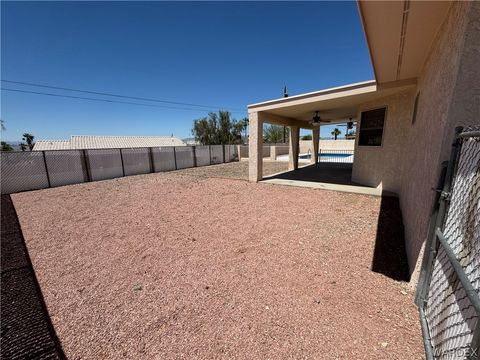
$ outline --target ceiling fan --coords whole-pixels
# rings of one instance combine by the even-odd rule
[[[320,123],[321,119],[319,115],[318,114],[319,111],[315,111],[315,116],[313,116],[312,120],[309,121],[310,124],[316,126],[320,126]]]
[[[313,116],[312,120],[309,121],[310,124],[314,126],[320,126],[321,122],[327,123],[331,121],[329,120],[320,119],[322,118],[318,115],[319,111],[315,111],[315,115]]]

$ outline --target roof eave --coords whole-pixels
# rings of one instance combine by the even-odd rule
[[[354,83],[342,86],[330,88],[289,97],[272,100],[248,105],[248,111],[251,112],[259,111],[263,108],[278,105],[289,105],[295,102],[324,97],[337,97],[350,96],[352,92],[365,92],[376,91],[376,80],[363,81],[365,82]]]

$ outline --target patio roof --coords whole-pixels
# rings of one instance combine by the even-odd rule
[[[248,106],[249,113],[256,112],[260,112],[286,118],[301,120],[306,122],[310,120],[315,111],[319,111],[319,114],[323,121],[327,121],[331,123],[342,122],[349,118],[356,119],[358,106],[363,103],[391,95],[400,91],[416,86],[416,79],[407,79],[409,80],[391,82],[379,85],[374,80],[337,87],[322,90],[285,98],[276,99],[269,101],[253,104]]]
[[[330,123],[343,122],[349,118],[355,119],[358,105],[375,99],[384,97],[412,86],[416,85],[416,79],[420,73],[428,54],[431,45],[445,17],[452,2],[448,1],[436,1],[422,2],[400,1],[395,2],[381,1],[377,2],[365,1],[358,1],[358,7],[375,75],[375,80],[356,83],[259,103],[252,104],[248,106],[249,113],[260,112],[270,115],[290,119],[307,121],[311,119],[314,112],[318,110],[320,117]]]

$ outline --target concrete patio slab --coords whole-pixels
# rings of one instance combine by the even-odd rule
[[[376,196],[396,196],[396,194],[390,192],[386,192],[380,187],[370,187],[356,183],[351,180],[352,172],[352,164],[346,163],[317,163],[319,164],[305,166],[293,171],[283,172],[275,174],[266,177],[261,181],[264,183],[309,188],[336,191],[361,194]]]
[[[373,188],[361,186],[347,185],[338,184],[332,183],[314,182],[310,181],[294,180],[278,178],[270,178],[262,181],[262,183],[290,186],[318,189],[343,192],[360,194],[376,196],[382,196],[386,195],[381,188]],[[394,194],[389,193],[391,197]]]

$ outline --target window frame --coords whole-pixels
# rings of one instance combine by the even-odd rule
[[[379,106],[376,106],[364,109],[360,111],[360,120],[358,128],[358,145],[359,147],[370,148],[381,148],[385,145],[384,144],[385,129],[387,125],[388,109],[388,105],[383,105]],[[365,112],[376,110],[380,110],[378,109],[385,109],[385,112],[383,126],[382,131],[381,144],[379,145],[368,145],[360,144],[361,135],[362,115]]]

